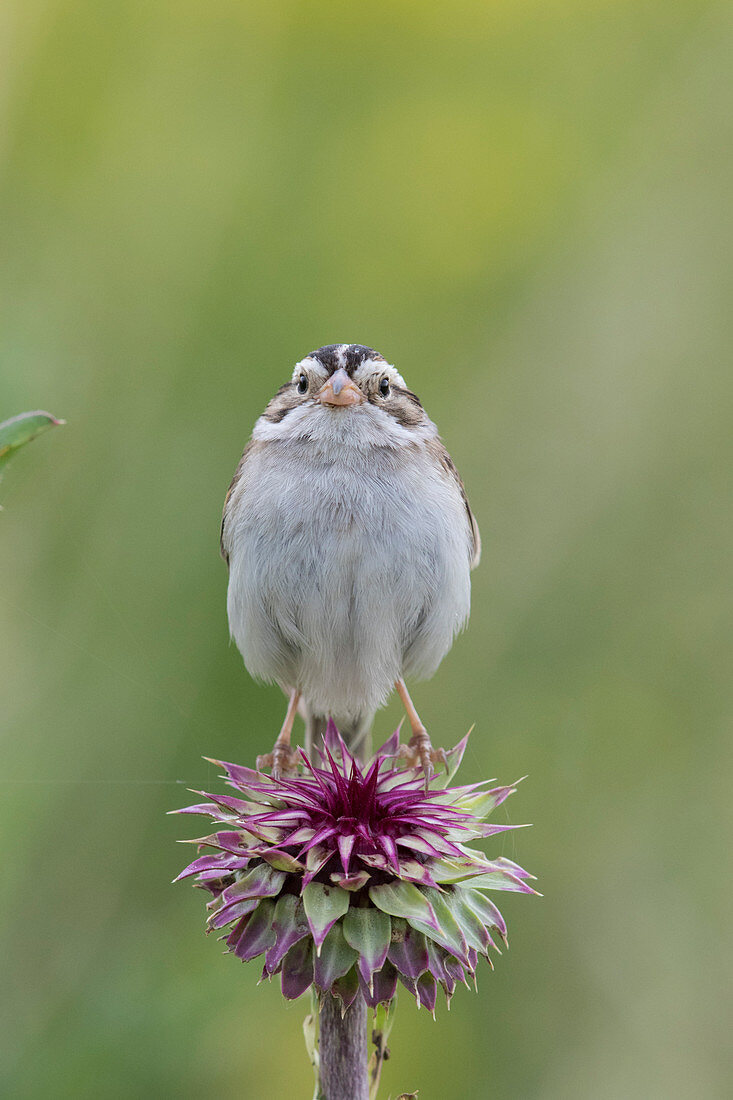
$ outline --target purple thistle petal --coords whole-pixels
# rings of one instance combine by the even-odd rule
[[[270,974],[276,972],[283,958],[293,945],[309,934],[310,930],[301,899],[289,894],[281,896],[277,901],[273,918],[272,926],[275,937],[275,943],[268,949],[266,957],[266,968]]]
[[[318,830],[307,844],[304,850],[307,851],[336,835],[338,831],[336,827],[332,825],[328,825]]]
[[[374,997],[375,1007],[380,1004],[389,1004],[395,996],[398,978],[396,968],[387,960],[382,969],[373,976]]]
[[[286,841],[287,845],[302,845],[311,841],[315,835],[315,830],[309,826],[303,826],[288,836]]]
[[[248,915],[239,920],[232,928],[226,938],[226,943],[230,950],[234,948],[246,926],[249,916]]]
[[[201,803],[185,807],[168,811],[170,815],[198,814],[212,817],[218,814],[218,807],[213,803]]]
[[[208,794],[207,797],[212,798],[217,805],[237,814],[246,814],[252,811],[252,804],[239,798],[223,794],[219,795],[213,794]]]
[[[229,903],[212,913],[207,922],[210,929],[216,929],[221,928],[229,924],[233,921],[243,917],[254,911],[260,903],[260,897],[255,897]]]
[[[422,856],[428,856],[432,859],[438,859],[442,856],[460,856],[461,852],[460,848],[441,837],[433,834],[429,840],[423,836],[409,836],[397,837],[397,844],[401,844],[406,848],[411,848]]]
[[[243,931],[234,948],[234,953],[245,962],[266,951],[274,940],[274,933],[272,929],[272,920],[275,908],[274,902],[270,899],[263,899],[249,917]]]
[[[275,869],[289,873],[298,873],[305,869],[304,864],[287,852],[276,848],[271,848],[260,852],[262,859]]]
[[[468,983],[466,973],[461,963],[451,955],[446,954],[444,957],[444,964],[446,972],[453,981],[464,983],[468,988]]]
[[[433,829],[428,829],[421,826],[416,830],[413,825],[411,831],[415,834],[415,839],[425,841],[430,845],[432,845],[437,852],[443,855],[460,855],[460,850],[456,845],[449,841],[439,832]],[[414,844],[407,843],[413,838],[404,837],[404,843],[418,851],[422,850]]]
[[[390,869],[399,874],[399,860],[395,843],[392,837],[384,835],[378,838],[378,841],[387,858]]]
[[[395,837],[396,844],[406,847],[423,855],[433,858],[437,858],[446,853],[439,852],[435,846],[431,844],[420,836]]]
[[[385,855],[378,853],[363,853],[358,856],[359,859],[368,866],[385,871],[389,870],[389,861]]]
[[[272,811],[267,813],[254,815],[250,821],[253,826],[265,825],[285,829],[291,828],[293,829],[301,827],[302,824],[310,819],[309,813],[305,810],[288,809],[280,811]]]
[[[355,807],[359,816],[372,817],[376,805],[375,800],[379,782],[379,773],[381,758],[377,757],[372,763],[363,779],[363,783],[358,794],[357,803]]]
[[[307,887],[313,879],[329,861],[333,854],[331,850],[322,846],[315,848],[311,848],[307,851],[306,862],[307,872],[303,879],[303,888]]]
[[[390,963],[386,962],[382,970],[374,974],[371,989],[359,973],[359,985],[361,992],[368,1007],[375,1008],[381,1003],[389,1003],[395,995],[398,977],[398,973]]]
[[[339,749],[341,741],[339,732],[333,719],[329,717],[327,721],[326,729],[323,735],[323,743],[325,748],[333,753]]]
[[[400,972],[409,978],[415,979],[428,968],[429,963],[427,943],[426,937],[420,932],[411,927],[407,922],[399,918],[392,918],[392,939],[388,952],[388,958]]]
[[[426,972],[419,977],[416,984],[417,992],[417,999],[418,1007],[423,1006],[427,1008],[430,1013],[434,1015],[437,996],[437,984],[435,979],[431,974]]]
[[[359,990],[359,981],[356,969],[354,966],[345,976],[336,980],[333,984],[331,990],[332,995],[340,999],[342,1006],[342,1016],[351,1005],[355,999]]]
[[[328,779],[333,781],[336,793],[346,805],[349,801],[349,792],[348,783],[346,778],[339,768],[336,761],[328,749],[326,749],[327,756],[331,769],[328,775]]]
[[[346,876],[343,872],[335,871],[331,873],[330,878],[335,884],[348,891],[355,891],[360,889],[369,882],[371,877],[370,873],[365,870],[361,870]]]
[[[448,750],[446,754],[448,761],[448,774],[446,778],[446,786],[457,772],[463,759],[464,754],[468,743],[471,730],[452,749]]]
[[[238,856],[242,856],[248,854],[247,843],[241,832],[231,830],[221,831],[199,840],[200,845],[207,845]]]
[[[343,870],[347,876],[349,872],[349,866],[351,854],[353,850],[356,838],[353,834],[350,835],[338,836],[337,841],[339,853]]]
[[[402,879],[419,885],[430,886],[438,889],[438,885],[430,873],[427,867],[416,860],[408,858],[403,858],[399,860],[398,869],[398,876]]]
[[[261,772],[245,766],[205,757],[207,761],[223,769],[228,779],[241,789],[264,788],[271,786],[274,790],[274,783],[270,777]]]
[[[417,979],[412,979],[398,970],[398,979],[415,998],[417,1001],[417,994],[416,983]]]
[[[427,940],[427,951],[429,959],[429,965],[428,970],[443,987],[448,995],[452,995],[455,988],[455,979],[447,965],[447,960],[452,960],[458,967],[462,965],[431,940]]]
[[[309,938],[303,938],[291,947],[285,956],[282,962],[281,988],[284,996],[290,1000],[296,999],[309,988],[313,981],[313,944]]]
[[[249,861],[248,857],[233,859],[226,854],[200,856],[185,868],[173,881],[174,883],[192,875],[205,871],[217,871],[221,874],[227,874],[232,870],[245,868]],[[235,869],[234,864],[238,865]]]
[[[226,903],[237,901],[252,897],[272,897],[278,895],[286,878],[285,873],[275,869],[266,864],[259,864],[233,884],[225,889],[223,896]]]
[[[462,817],[457,814],[443,814],[436,812],[439,808],[432,806],[428,812],[401,814],[394,814],[392,820],[409,828],[419,824],[420,830],[441,830],[447,828],[452,830],[465,831],[467,827],[463,822],[469,820],[467,814]]]
[[[393,733],[379,748],[376,752],[375,756],[380,757],[393,756],[398,752],[400,741],[400,733],[402,722]]]
[[[384,772],[380,784],[380,793],[385,793],[400,788],[417,791],[421,789],[424,794],[425,781],[423,777],[411,773],[408,778],[405,778],[407,772],[394,770],[396,771]]]
[[[193,883],[195,887],[204,889],[211,893],[215,898],[219,896],[227,884],[218,872],[202,872],[198,877],[196,883]]]

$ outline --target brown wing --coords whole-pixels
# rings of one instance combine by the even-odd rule
[[[250,456],[254,446],[254,441],[250,439],[245,447],[227,491],[224,503],[220,531],[220,552],[225,561],[229,564],[229,555],[224,543],[224,533],[229,511],[230,502],[235,489],[242,475],[249,456]]]
[[[471,569],[475,568],[479,563],[481,555],[481,539],[477,522],[470,507],[462,481],[457,469],[441,440],[437,439],[428,445],[434,456],[448,476],[454,481],[459,490],[465,506],[469,528],[471,554],[470,565]]]

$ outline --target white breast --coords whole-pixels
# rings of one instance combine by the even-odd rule
[[[297,433],[299,409],[288,415],[288,435],[278,435],[279,426],[260,420],[252,437],[264,444],[254,450],[233,493],[224,530],[230,562],[228,605],[230,628],[251,675],[301,689],[313,711],[348,720],[373,711],[388,697],[397,676],[431,676],[467,617],[470,598],[468,528],[465,507],[457,486],[433,461],[420,441],[389,419],[389,433],[386,437],[382,411],[369,408],[348,412],[324,409],[304,422],[308,432]]]

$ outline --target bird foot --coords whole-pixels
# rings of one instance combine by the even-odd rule
[[[297,774],[301,758],[298,749],[293,749],[289,744],[276,742],[271,753],[260,755],[256,758],[256,768],[258,772],[266,768],[270,768],[272,777],[276,779],[289,774]]]
[[[425,775],[426,785],[435,772],[435,764],[440,763],[448,772],[448,758],[444,748],[433,748],[430,738],[426,730],[422,729],[414,733],[407,745],[401,745],[397,754],[404,759],[409,767],[422,768]]]

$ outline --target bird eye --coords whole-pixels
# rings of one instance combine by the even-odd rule
[[[384,376],[379,383],[379,391],[381,395],[385,398],[389,396],[390,390],[390,385],[388,379]]]
[[[299,377],[297,384],[297,390],[299,394],[305,394],[308,389],[308,378],[303,372]]]

